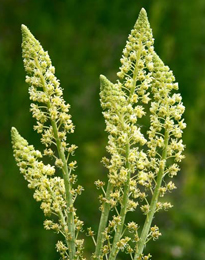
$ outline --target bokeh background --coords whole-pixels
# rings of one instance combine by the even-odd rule
[[[76,128],[75,134],[70,137],[72,142],[79,146],[76,156],[78,163],[78,176],[79,184],[83,184],[86,190],[77,202],[78,210],[81,219],[85,220],[85,227],[91,226],[96,230],[99,217],[98,191],[94,187],[94,181],[100,179],[106,180],[106,172],[100,163],[101,157],[105,155],[105,147],[107,138],[99,101],[99,75],[103,74],[115,82],[119,64],[119,60],[128,35],[142,7],[146,8],[156,41],[155,48],[162,59],[173,70],[180,87],[186,109],[185,118],[188,126],[184,135],[184,141],[186,145],[186,158],[182,165],[182,171],[176,179],[178,189],[167,199],[176,205],[168,212],[158,214],[154,221],[159,224],[163,236],[156,242],[150,242],[146,249],[152,252],[153,259],[164,260],[200,260],[205,259],[205,0],[182,0],[178,1],[168,0],[128,0],[55,0],[0,0],[0,260],[53,260],[59,258],[54,247],[57,238],[54,233],[43,230],[43,223],[44,217],[37,203],[32,199],[32,191],[28,189],[26,183],[20,174],[13,159],[10,141],[10,127],[15,126],[25,138],[38,149],[42,148],[38,135],[32,130],[33,120],[29,111],[29,103],[27,86],[24,80],[25,75],[21,55],[21,41],[20,24],[26,24],[43,45],[44,49],[48,50],[56,70],[57,77],[61,80],[61,85],[64,89],[64,97],[72,106],[71,111]],[[86,244],[86,252],[89,260],[89,252],[93,250],[92,244],[89,240]],[[138,216],[134,218],[141,220]]]

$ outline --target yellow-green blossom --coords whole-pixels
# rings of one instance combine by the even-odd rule
[[[63,212],[66,208],[66,203],[65,188],[63,179],[59,177],[54,176],[55,168],[49,164],[45,165],[42,161],[42,155],[40,151],[34,149],[33,145],[29,145],[27,141],[22,137],[20,135],[16,129],[12,128],[11,132],[14,155],[15,159],[20,170],[24,177],[28,182],[28,187],[35,190],[33,196],[35,200],[41,202],[41,208],[46,216],[49,217],[53,214],[59,216],[58,223],[55,223],[48,219],[45,225],[46,229],[54,229],[55,231],[63,233],[66,237],[67,230],[66,217]]]
[[[74,129],[70,114],[68,114],[71,105],[65,103],[63,96],[63,91],[58,80],[55,75],[55,69],[51,62],[48,52],[44,51],[38,40],[36,40],[29,30],[25,25],[22,25],[22,35],[23,39],[22,44],[22,53],[24,64],[25,70],[27,74],[26,78],[26,82],[30,85],[29,89],[30,99],[35,103],[31,103],[31,110],[33,117],[37,120],[37,125],[33,127],[37,132],[42,134],[41,142],[47,147],[51,146],[54,143],[56,143],[56,139],[53,127],[53,125],[50,125],[50,121],[55,122],[58,128],[58,137],[60,141],[63,148],[68,152],[70,148],[66,142],[68,132],[69,133],[73,133]]]
[[[80,185],[75,189],[73,185],[77,177],[72,172],[77,168],[77,161],[70,161],[70,157],[74,155],[75,150],[77,146],[69,144],[67,140],[67,134],[74,132],[74,127],[69,113],[70,105],[65,102],[63,98],[63,91],[58,80],[55,75],[55,68],[53,67],[48,53],[44,51],[38,40],[37,41],[26,26],[22,24],[22,53],[26,74],[26,82],[30,85],[29,90],[31,105],[31,111],[33,116],[36,120],[36,124],[34,128],[37,132],[41,134],[41,142],[45,145],[44,156],[48,156],[55,160],[55,166],[49,165],[44,165],[42,161],[38,161],[38,156],[42,157],[41,153],[33,150],[32,146],[28,146],[27,141],[21,138],[15,129],[12,130],[12,135],[14,146],[15,157],[22,172],[29,183],[29,188],[35,188],[34,197],[37,201],[41,201],[41,208],[46,216],[54,214],[59,217],[59,223],[48,222],[49,220],[44,223],[45,229],[51,229],[61,233],[64,237],[66,244],[64,248],[58,243],[57,249],[65,260],[69,256],[71,260],[74,258],[76,252],[82,252],[82,245],[78,246],[76,242],[77,237],[76,232],[78,225],[73,222],[77,221],[76,210],[74,206],[74,202],[77,196],[84,190]],[[63,172],[63,179],[57,176],[53,177],[56,165]],[[21,147],[18,143],[21,142]]]
[[[150,107],[150,127],[147,133],[148,135],[147,148],[147,158],[148,162],[142,172],[137,175],[139,185],[145,186],[145,192],[149,189],[152,195],[150,202],[146,199],[145,204],[140,207],[143,213],[147,215],[141,234],[139,242],[137,244],[138,251],[135,253],[134,260],[140,259],[146,243],[151,236],[155,241],[161,234],[157,226],[151,227],[152,220],[155,213],[161,209],[167,210],[171,208],[172,204],[168,202],[160,202],[160,197],[163,197],[167,191],[171,191],[176,188],[175,184],[172,181],[166,182],[166,175],[169,175],[171,178],[176,175],[179,170],[178,164],[184,157],[183,153],[184,147],[181,137],[182,137],[183,130],[186,126],[182,118],[185,108],[183,105],[181,95],[173,92],[178,90],[178,85],[175,81],[172,71],[163,63],[155,52],[153,55],[153,65],[151,91],[152,99]]]

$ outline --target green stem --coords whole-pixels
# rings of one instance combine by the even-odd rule
[[[120,213],[121,221],[117,228],[113,241],[112,248],[110,253],[109,260],[114,260],[116,257],[118,252],[117,243],[119,242],[122,235],[125,219],[127,211],[127,207],[129,198],[129,190],[130,176],[130,172],[129,170],[130,166],[128,161],[129,151],[130,148],[128,143],[126,146],[126,167],[128,170],[127,182],[126,183],[124,189],[124,191],[121,209]]]
[[[67,227],[66,223],[63,213],[61,208],[60,207],[58,214],[58,216],[60,220],[60,222],[63,228],[63,230],[65,234],[64,234],[66,241],[66,243],[69,249],[69,241],[68,237],[66,233],[66,225]],[[48,185],[48,189],[50,192],[53,200],[54,202],[56,198],[54,193],[51,187]]]
[[[106,201],[103,203],[103,207],[100,220],[98,231],[97,239],[96,243],[95,256],[98,260],[99,259],[101,255],[101,251],[103,244],[103,233],[106,227],[108,219],[110,208],[110,204],[106,202],[110,200],[110,195],[113,189],[113,185],[108,181],[108,183],[105,197]]]
[[[73,210],[69,210],[72,208],[73,204],[73,200],[71,192],[72,186],[72,185],[69,179],[70,173],[68,169],[67,161],[65,156],[64,149],[61,144],[61,142],[58,136],[58,131],[57,124],[54,119],[53,121],[50,117],[51,124],[53,129],[54,137],[56,141],[57,149],[59,157],[62,160],[63,164],[63,169],[62,167],[64,181],[66,194],[67,212],[67,220],[68,230],[70,234],[69,245],[69,252],[70,260],[73,260],[75,255],[75,233],[74,218],[74,214]],[[42,73],[41,74],[41,69],[39,63],[37,59],[35,59],[36,66],[39,70],[43,86],[43,89],[46,94],[47,90],[47,86],[46,81]],[[50,101],[47,102],[48,112],[51,107],[51,105]]]
[[[135,64],[135,68],[133,74],[133,85],[130,92],[130,97],[133,95],[136,87],[136,85],[138,73],[139,70],[137,65],[140,59],[142,48],[142,42],[140,38],[139,41],[139,50],[138,50]]]
[[[56,140],[57,148],[59,156],[63,163],[63,175],[65,187],[66,194],[67,210],[67,219],[68,231],[70,232],[69,251],[69,255],[71,260],[74,259],[75,253],[75,235],[74,218],[74,214],[73,210],[69,210],[72,208],[73,204],[73,200],[71,192],[72,186],[72,185],[69,179],[70,173],[69,174],[66,158],[64,152],[64,150],[59,139],[58,134],[57,126],[55,121],[51,120],[51,123],[53,128],[54,136]]]
[[[150,206],[150,210],[148,214],[147,215],[141,234],[140,239],[138,243],[138,249],[136,253],[135,252],[134,260],[142,259],[140,258],[143,252],[144,248],[146,244],[146,240],[150,229],[153,218],[156,211],[156,207],[158,200],[161,184],[163,179],[164,171],[165,164],[162,165],[164,166],[160,168],[158,174],[157,179],[157,183],[154,192],[151,202]],[[166,160],[167,154],[167,150],[169,138],[169,134],[167,130],[165,130],[164,148],[163,151],[162,156],[162,160]]]

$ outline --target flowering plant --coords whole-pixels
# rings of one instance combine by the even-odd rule
[[[100,98],[108,134],[108,141],[107,150],[110,156],[101,160],[108,170],[108,182],[104,190],[105,183],[99,180],[94,183],[98,189],[102,189],[100,200],[101,217],[96,238],[93,230],[89,227],[87,234],[92,237],[95,247],[95,251],[92,255],[93,259],[103,259],[114,260],[120,251],[127,253],[132,260],[151,259],[150,253],[144,254],[145,245],[151,239],[156,240],[161,234],[158,227],[152,224],[155,213],[161,210],[167,210],[172,207],[171,203],[163,201],[159,198],[176,188],[175,184],[170,180],[179,172],[179,164],[184,157],[182,154],[184,147],[181,139],[183,130],[186,126],[182,117],[184,110],[180,94],[174,92],[179,89],[172,72],[161,60],[155,51],[153,46],[154,40],[146,12],[143,8],[124,48],[117,82],[112,84],[105,76],[100,76],[101,89]],[[14,155],[21,172],[28,183],[28,187],[34,190],[34,198],[41,203],[41,207],[46,217],[44,228],[62,234],[62,240],[57,242],[56,247],[62,259],[83,259],[84,241],[78,234],[82,232],[83,223],[76,214],[75,199],[83,192],[83,187],[76,184],[76,161],[72,159],[77,146],[67,142],[68,134],[73,133],[74,128],[69,111],[70,106],[63,100],[63,91],[58,80],[55,76],[55,70],[48,55],[26,26],[22,24],[22,33],[23,39],[22,48],[23,58],[26,74],[26,82],[30,85],[29,90],[31,102],[31,112],[36,121],[34,128],[41,136],[41,141],[45,146],[43,153],[37,150],[22,137],[13,126],[11,132]],[[126,222],[127,213],[135,211],[138,206],[145,217],[144,225],[141,229],[136,221]],[[148,123],[145,132],[141,127],[142,118],[146,118]],[[52,165],[43,163],[44,157],[50,157]],[[61,178],[56,172],[57,167],[62,173]]]

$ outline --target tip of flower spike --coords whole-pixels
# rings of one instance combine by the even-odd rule
[[[12,127],[11,130],[11,134],[17,134],[18,132],[16,128],[14,127]]]
[[[100,82],[103,81],[107,80],[106,79],[106,77],[105,76],[101,74],[100,77]]]
[[[143,15],[147,16],[147,13],[145,9],[143,7],[140,11],[140,14],[138,15]]]
[[[25,41],[27,37],[30,37],[28,38],[33,37],[30,31],[26,25],[22,24],[21,27],[22,36]]]
[[[11,130],[11,138],[13,146],[15,146],[17,142],[18,144],[19,142],[24,145],[28,145],[28,143],[19,133],[15,127],[12,127]]]
[[[23,24],[22,23],[21,28],[22,34],[29,32],[29,30],[27,26]]]
[[[24,24],[21,24],[21,29],[23,30],[27,28]]]
[[[100,85],[102,91],[107,85],[113,84],[104,76],[104,75],[100,75]]]
[[[16,128],[14,127],[12,127],[11,130],[11,135],[12,141],[14,141],[18,139],[19,135],[19,134]]]
[[[143,7],[140,11],[138,19],[143,21],[148,20],[147,13],[145,9]]]
[[[141,27],[145,28],[149,28],[150,27],[147,14],[146,10],[145,10],[143,7],[140,11],[138,18],[135,24],[134,28],[138,26],[141,28]]]
[[[100,78],[100,85],[101,91],[104,87],[104,86],[106,83],[107,78],[103,75],[101,73]]]

